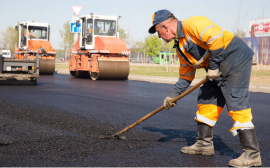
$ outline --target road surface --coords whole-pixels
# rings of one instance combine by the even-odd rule
[[[0,137],[1,144],[0,149],[0,166],[41,166],[45,167],[60,166],[76,166],[105,167],[109,166],[134,167],[181,167],[225,167],[231,159],[239,156],[242,152],[238,137],[233,137],[229,131],[232,125],[232,121],[225,108],[214,128],[214,140],[215,156],[192,155],[182,154],[180,151],[183,146],[195,144],[197,138],[195,115],[197,109],[196,100],[198,89],[179,101],[176,107],[168,111],[164,110],[125,133],[126,140],[108,139],[98,139],[99,135],[110,135],[115,133],[138,120],[162,105],[164,99],[172,87],[172,84],[164,84],[134,81],[93,81],[89,79],[74,79],[67,75],[57,75],[51,76],[41,76],[38,80],[38,86],[0,86],[0,104],[1,108]],[[269,120],[270,116],[269,107],[270,94],[250,92],[250,102],[254,117],[253,122],[256,128],[257,137],[260,145],[263,167],[270,167],[270,137]],[[6,145],[7,141],[12,143]]]

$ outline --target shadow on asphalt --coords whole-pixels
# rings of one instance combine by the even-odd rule
[[[172,140],[176,138],[185,138],[187,143],[187,146],[190,146],[196,143],[197,133],[196,131],[183,130],[173,129],[163,129],[151,127],[143,127],[143,129],[152,132],[158,132],[166,136],[156,140],[159,142],[166,142]],[[214,135],[213,139],[215,152],[216,151],[220,153],[220,155],[227,156],[229,156],[233,158],[236,158],[240,156],[240,154],[236,152],[231,148],[226,145],[218,135]],[[239,144],[240,146],[240,143]]]

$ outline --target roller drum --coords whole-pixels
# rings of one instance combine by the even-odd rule
[[[128,77],[130,68],[129,67],[129,61],[117,60],[98,60],[99,68],[99,73],[93,72],[91,72],[91,76],[92,80],[102,79],[121,80],[126,80]]]
[[[72,78],[90,78],[90,74],[86,71],[70,71],[70,74]]]
[[[55,59],[40,59],[39,68],[39,74],[42,75],[53,75],[55,71]]]

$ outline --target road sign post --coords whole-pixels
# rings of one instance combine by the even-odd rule
[[[74,12],[75,17],[72,18],[75,20],[76,20],[80,19],[78,17],[80,10],[81,12],[82,6],[71,6]],[[81,28],[78,28],[78,29],[76,32],[74,31],[75,35],[74,33],[74,45],[78,39],[78,32],[81,32],[79,30]],[[76,21],[75,21],[75,25],[74,29],[75,29],[76,25]],[[78,27],[80,27],[79,25]],[[72,26],[71,27],[72,29]]]

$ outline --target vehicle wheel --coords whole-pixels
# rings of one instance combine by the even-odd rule
[[[70,71],[70,74],[72,78],[90,78],[90,74],[86,71]]]

